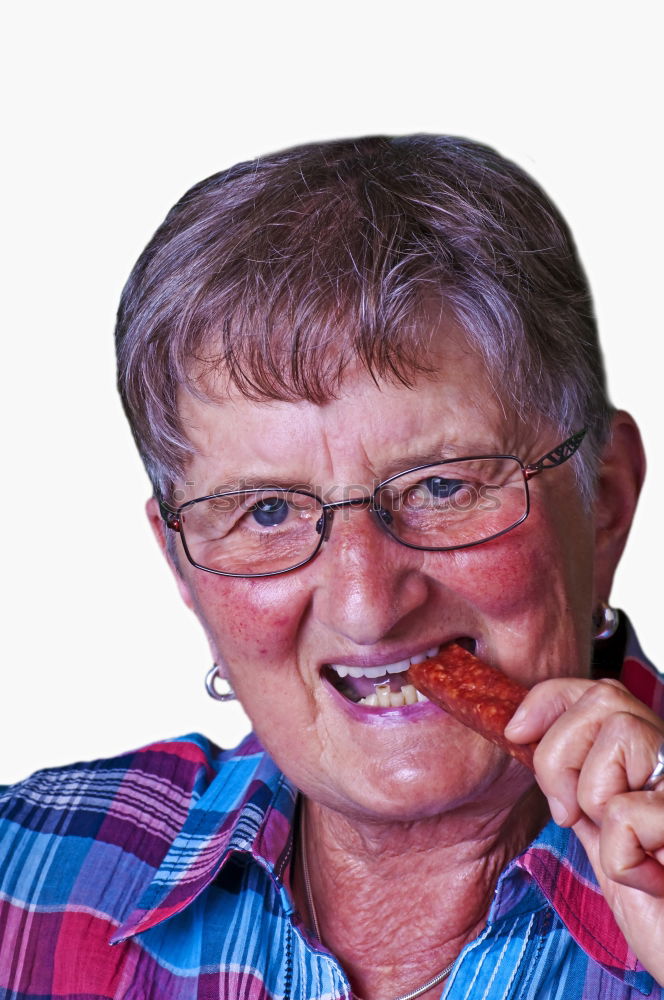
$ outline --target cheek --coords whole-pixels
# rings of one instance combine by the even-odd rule
[[[567,530],[544,512],[535,511],[523,526],[495,541],[457,554],[454,570],[445,575],[444,584],[458,594],[479,617],[478,625],[484,637],[486,651],[511,675],[528,685],[552,675],[587,675],[590,659],[590,627],[593,585],[592,568],[592,537],[582,519],[567,522],[576,526],[574,531]]]
[[[227,579],[206,574],[211,578],[197,583],[196,597],[198,613],[221,661],[228,670],[228,677],[259,739],[281,766],[287,765],[292,755],[292,718],[299,718],[301,736],[314,715],[310,701],[310,695],[293,666],[296,662],[302,622],[306,617],[307,593],[294,577],[285,576],[279,580],[253,580]]]
[[[211,574],[201,574],[205,579],[197,580],[194,592],[197,611],[223,658],[231,662],[239,657],[243,660],[272,660],[283,650],[291,645],[297,633],[306,603],[306,596],[293,577],[284,576],[281,580],[247,580],[216,577]]]
[[[446,588],[453,590],[493,621],[511,621],[515,624],[521,616],[545,613],[554,606],[585,608],[592,586],[592,565],[590,535],[582,530],[572,534],[559,527],[542,511],[534,510],[523,525],[498,539],[476,547],[447,554],[449,558],[444,567],[432,568],[432,575],[437,576]]]
[[[446,554],[444,567],[437,571],[432,566],[432,575],[437,576],[447,588],[454,591],[474,606],[491,617],[500,617],[522,605],[527,605],[533,598],[533,581],[538,579],[542,567],[540,553],[528,542],[528,534],[517,530],[503,537],[476,547]],[[532,559],[541,565],[533,566]]]

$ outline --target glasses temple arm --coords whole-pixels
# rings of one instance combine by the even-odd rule
[[[155,495],[155,499],[157,500],[161,516],[169,528],[176,531],[180,531],[180,523],[178,511],[169,506],[161,497]]]
[[[580,431],[575,433],[555,448],[548,452],[535,462],[524,467],[524,474],[527,480],[548,468],[558,467],[570,459],[576,453],[582,442],[587,432],[587,428],[584,428]]]

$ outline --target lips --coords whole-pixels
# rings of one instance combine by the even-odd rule
[[[439,654],[440,644],[406,658],[378,665],[359,666],[341,663],[323,664],[322,674],[331,685],[350,702],[375,708],[398,707],[428,700],[406,681],[405,673],[411,663],[420,663]],[[474,639],[461,635],[454,640],[474,652],[476,643]]]

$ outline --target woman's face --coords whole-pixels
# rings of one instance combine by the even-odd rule
[[[263,745],[293,782],[310,797],[350,815],[388,819],[415,819],[469,803],[501,804],[519,796],[530,779],[521,768],[480,737],[429,704],[381,710],[355,705],[341,693],[330,664],[364,668],[398,662],[462,636],[474,640],[478,655],[528,686],[549,676],[588,673],[592,604],[592,522],[579,499],[571,462],[531,480],[531,511],[526,521],[502,537],[468,549],[438,553],[413,550],[393,541],[366,508],[347,509],[335,516],[330,536],[312,563],[283,575],[264,579],[223,578],[191,567],[177,540],[181,591],[204,625],[217,661],[225,670]],[[455,345],[441,353],[439,377],[419,380],[413,389],[374,382],[363,372],[347,378],[340,398],[328,403],[254,403],[237,397],[216,406],[186,397],[181,412],[196,454],[187,471],[187,498],[206,494],[216,483],[252,479],[309,484],[329,498],[342,498],[348,485],[370,487],[396,470],[420,465],[422,455],[502,453],[533,461],[560,442],[552,427],[532,429],[506,417],[474,355]]]

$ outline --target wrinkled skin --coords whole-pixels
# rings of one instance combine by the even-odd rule
[[[311,564],[273,579],[227,579],[195,569],[187,562],[178,539],[169,547],[154,500],[147,505],[152,524],[173,568],[183,598],[202,621],[215,659],[231,682],[265,748],[305,796],[314,893],[325,944],[339,957],[357,992],[367,1000],[412,988],[453,958],[482,925],[497,876],[507,860],[524,847],[547,818],[547,802],[558,796],[590,855],[631,944],[657,978],[664,979],[661,957],[644,943],[664,910],[664,875],[652,857],[644,863],[660,872],[636,889],[623,886],[624,856],[637,857],[636,841],[650,850],[664,826],[664,794],[631,792],[648,774],[664,727],[624,690],[602,699],[588,680],[592,610],[610,594],[612,576],[627,536],[643,474],[641,443],[631,417],[618,413],[592,511],[583,509],[571,462],[532,479],[530,516],[519,528],[491,542],[458,552],[426,553],[399,546],[363,508],[335,518],[329,539]],[[349,484],[367,485],[437,454],[510,453],[530,462],[560,442],[560,433],[543,423],[528,425],[506,415],[475,356],[451,335],[440,355],[440,375],[409,388],[373,382],[364,372],[350,373],[338,399],[325,404],[246,401],[234,395],[214,405],[182,394],[181,414],[196,453],[186,471],[187,498],[203,495],[219,483],[254,476],[264,482],[288,478],[333,494]],[[440,711],[368,723],[350,715],[320,673],[323,663],[394,661],[458,636],[474,638],[478,655],[531,688],[521,729],[509,733],[516,740],[542,740],[536,761],[538,787],[522,766]],[[594,791],[601,776],[587,740],[586,718],[601,730],[618,714],[626,731],[610,785]],[[631,803],[640,816],[629,844],[616,831],[616,820]],[[302,910],[301,875],[296,867],[293,888]],[[417,866],[417,893],[403,875]],[[390,948],[376,949],[376,927]]]

